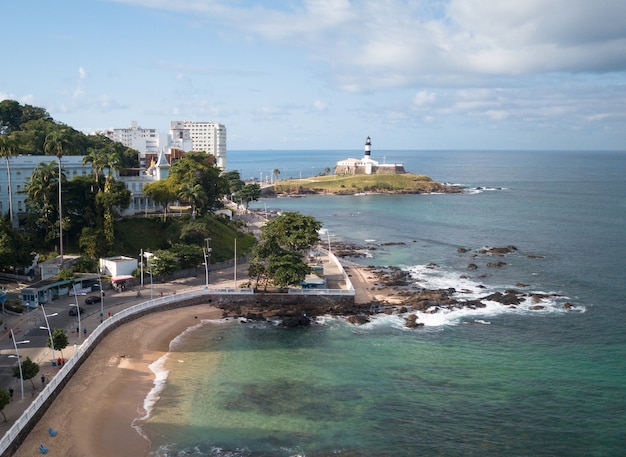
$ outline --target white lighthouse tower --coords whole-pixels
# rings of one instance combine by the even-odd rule
[[[368,136],[365,143],[364,158],[362,158],[366,161],[371,160],[371,140],[369,136]]]

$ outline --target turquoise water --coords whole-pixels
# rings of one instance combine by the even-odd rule
[[[464,184],[475,190],[459,195],[440,195],[283,198],[258,202],[254,206],[295,210],[318,217],[329,231],[331,239],[369,245],[371,258],[360,260],[362,264],[399,265],[411,270],[417,284],[427,287],[455,287],[469,298],[527,283],[529,290],[556,294],[542,302],[544,309],[537,311],[528,303],[514,310],[493,304],[479,311],[420,317],[427,325],[417,330],[404,329],[400,317],[382,316],[364,327],[353,327],[339,320],[323,319],[310,329],[282,330],[269,324],[205,323],[177,338],[163,366],[169,376],[143,430],[152,441],[152,455],[307,456],[413,456],[418,455],[475,456],[605,456],[622,455],[626,440],[626,350],[623,228],[626,222],[626,154],[594,152],[444,152],[387,151],[387,162],[404,162],[407,170],[426,174],[437,180]],[[288,162],[305,169],[359,154],[331,151],[313,154],[292,152],[229,152],[229,163],[241,163],[236,169],[277,168]],[[482,246],[516,245],[518,251],[501,259],[508,264],[497,270],[485,266],[494,259],[474,254]],[[563,311],[564,301],[575,304],[573,311]],[[468,263],[477,263],[478,271],[467,270]],[[470,253],[460,254],[457,247],[470,248]],[[381,247],[386,241],[405,244]],[[439,268],[424,268],[433,261]]]

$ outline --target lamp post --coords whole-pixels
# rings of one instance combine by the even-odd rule
[[[209,278],[210,276],[209,269],[211,253],[212,249],[210,247],[210,243],[211,239],[210,237],[203,239],[206,243],[206,250],[204,254],[205,260],[206,283],[206,288],[208,288],[209,284]]]
[[[58,315],[58,313],[53,313],[49,315],[46,314],[43,304],[40,305],[45,319],[46,325],[46,327],[39,327],[42,329],[46,328],[49,334],[49,335],[52,353],[52,360],[54,364],[55,357],[54,348],[54,344],[51,330],[50,325],[48,319],[48,317],[53,317]]]
[[[77,314],[78,322],[78,338],[80,342],[81,321],[80,314],[81,314],[76,292],[75,284],[75,282],[73,286],[75,301],[75,305]],[[72,306],[74,305],[69,305]]]
[[[20,377],[21,393],[21,398],[23,401],[24,397],[24,382],[21,361],[18,350],[17,345],[20,344],[26,344],[31,342],[28,340],[19,341],[19,342],[15,340],[15,335],[14,337],[13,329],[10,330],[11,334],[11,338],[14,344],[14,346],[16,353],[15,357],[18,359],[18,364]]]
[[[104,293],[102,288],[101,275],[99,275],[99,280],[100,296],[101,300],[100,301],[101,305],[100,306],[101,310],[100,311],[100,320],[101,324],[103,320],[104,298]]]
[[[60,263],[60,267],[62,270],[64,261],[63,258],[63,240],[62,217],[62,175],[61,160],[62,154],[60,151],[57,155],[58,159],[58,195],[59,229],[59,241]]]

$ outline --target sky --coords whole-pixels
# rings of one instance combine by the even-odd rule
[[[54,119],[87,133],[114,128],[128,128],[134,120],[143,128],[155,128],[165,136],[173,120],[210,121],[226,124],[229,150],[304,149],[348,149],[362,151],[365,138],[370,135],[374,149],[504,149],[626,150],[626,0],[101,0],[26,0],[3,2],[1,13],[3,42],[0,63],[0,100],[9,99],[45,108]]]

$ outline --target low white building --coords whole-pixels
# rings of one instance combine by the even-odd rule
[[[113,278],[123,276],[131,276],[134,271],[138,269],[138,260],[134,258],[123,256],[114,256],[116,257],[100,258],[100,270],[101,274],[109,276]]]

